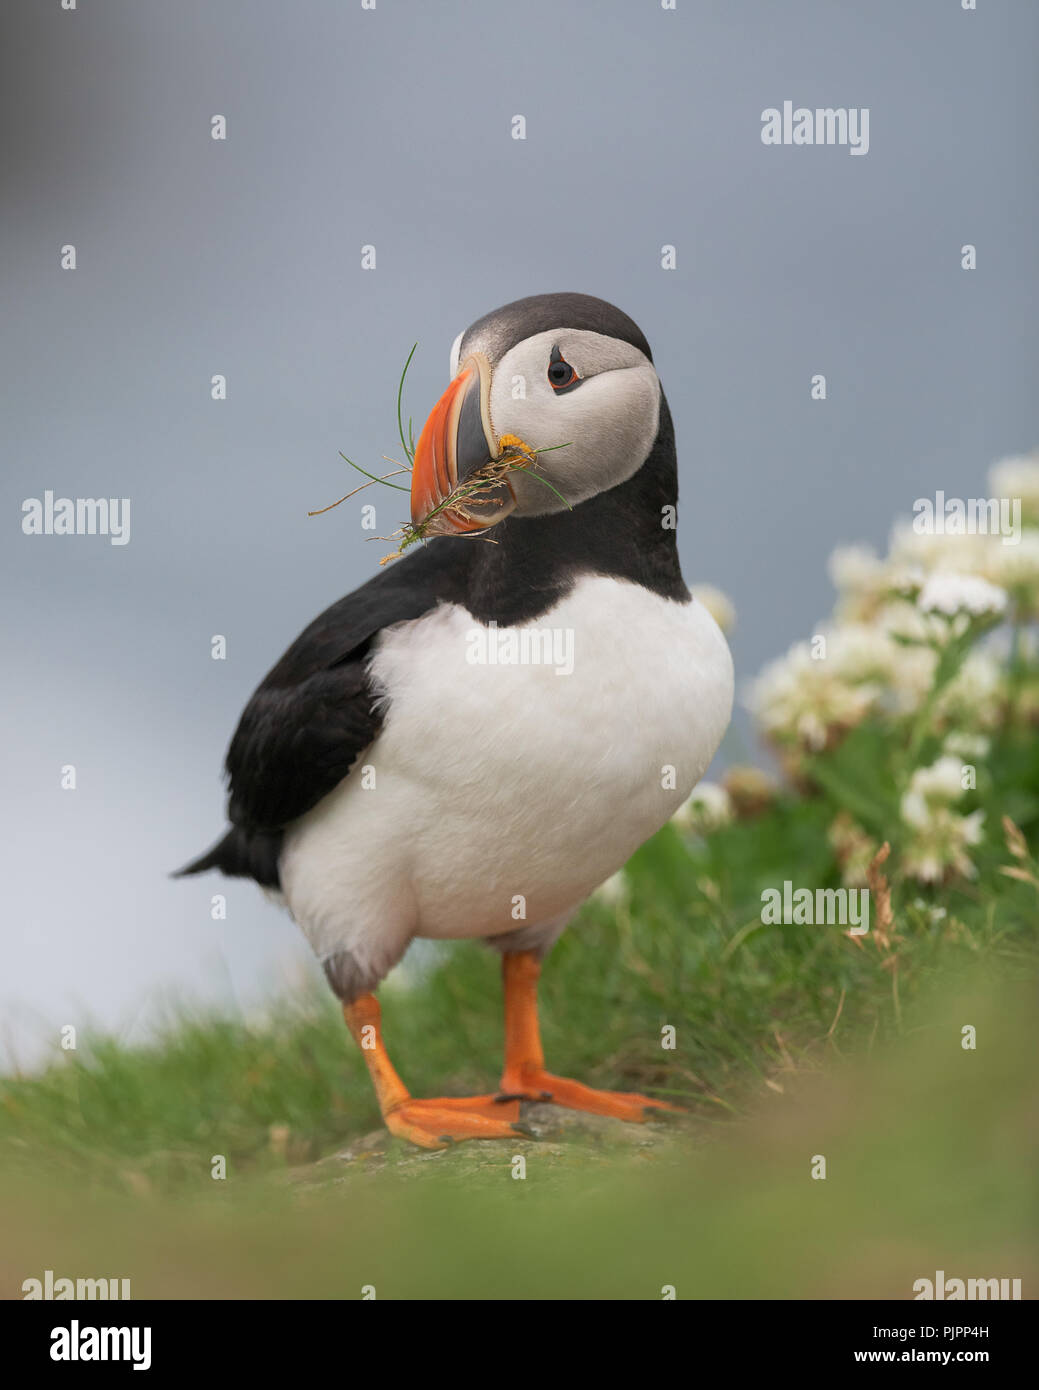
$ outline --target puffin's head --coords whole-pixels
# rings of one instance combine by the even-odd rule
[[[486,528],[510,514],[533,516],[564,510],[626,481],[642,466],[654,444],[660,422],[661,388],[647,341],[633,320],[609,303],[585,294],[559,293],[520,299],[484,316],[457,337],[451,351],[451,383],[429,416],[416,446],[411,493],[412,523],[421,525],[450,493],[503,453],[502,439],[511,435],[539,454],[534,477],[515,467],[492,490],[467,503],[468,518],[448,508],[439,512],[429,533],[462,533]]]

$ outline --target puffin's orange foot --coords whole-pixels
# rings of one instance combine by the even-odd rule
[[[393,1135],[429,1149],[445,1148],[463,1139],[489,1139],[531,1137],[530,1132],[519,1123],[519,1101],[515,1100],[503,1104],[493,1096],[475,1096],[420,1099],[408,1098],[392,1108],[384,1116],[384,1122]]]
[[[643,1122],[652,1117],[650,1112],[657,1110],[681,1114],[685,1113],[680,1107],[635,1093],[616,1092],[597,1090],[572,1080],[561,1078],[544,1071],[526,1068],[518,1076],[507,1073],[503,1078],[500,1103],[507,1104],[516,1098],[534,1101],[548,1101],[566,1108],[616,1118],[630,1122]]]

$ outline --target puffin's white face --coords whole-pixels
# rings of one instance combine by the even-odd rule
[[[562,328],[534,335],[510,349],[493,369],[490,397],[490,420],[497,439],[506,433],[516,435],[536,450],[564,444],[568,446],[540,456],[537,471],[547,477],[572,506],[629,479],[646,460],[659,426],[660,383],[653,365],[638,348],[620,340],[592,332]],[[544,484],[517,471],[509,477],[517,499],[516,514],[535,515],[561,510],[562,504]]]
[[[510,472],[481,523],[460,525],[449,511],[437,518],[437,531],[468,531],[490,525],[511,513],[531,517],[564,510],[628,480],[646,460],[659,428],[660,382],[652,363],[640,349],[623,340],[591,331],[561,327],[534,334],[511,346],[495,361],[493,338],[474,334],[465,340],[465,359],[459,361],[464,334],[458,335],[451,349],[452,383],[428,419],[418,443],[412,489],[412,518],[420,522],[464,478],[501,454],[501,437],[511,434],[539,453],[534,477],[519,468]]]

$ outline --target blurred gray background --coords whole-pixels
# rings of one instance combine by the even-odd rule
[[[688,581],[718,583],[737,603],[736,668],[744,680],[830,610],[825,558],[839,541],[884,541],[892,519],[924,494],[980,495],[988,462],[1038,443],[1037,152],[1039,9],[1031,0],[954,1],[683,0],[669,13],[655,0],[382,0],[369,12],[356,0],[83,0],[69,13],[55,0],[8,0],[2,42],[2,590],[6,629],[0,1032],[9,1064],[54,1046],[56,1026],[93,1019],[136,1036],[171,994],[247,1008],[309,964],[295,928],[248,883],[165,878],[222,827],[221,757],[245,698],[286,645],[318,611],[372,573],[386,546],[364,539],[357,500],[315,520],[305,515],[354,485],[338,449],[370,467],[395,448],[395,388],[406,351],[419,340],[407,397],[417,427],[446,383],[449,343],[472,318],[519,295],[566,288],[616,301],[646,330],[676,418],[682,477],[681,547]],[[22,500],[54,494],[132,498],[132,542],[22,535]],[[870,151],[763,146],[760,112],[783,103],[870,108]],[[384,534],[405,518],[403,493],[375,497]],[[732,737],[730,757],[753,751],[745,720]],[[810,401],[809,378],[826,373],[829,400]],[[227,893],[227,921],[210,920],[210,895]],[[962,243],[978,245],[978,270],[960,270]],[[228,400],[209,399],[214,373],[227,375]],[[210,140],[212,115],[227,116],[228,140]],[[60,790],[64,763],[77,765],[78,790]],[[210,660],[214,633],[228,637],[228,660]],[[76,245],[77,270],[60,271],[59,249]],[[659,268],[663,244],[677,247],[677,271]],[[364,243],[377,246],[377,270],[360,269]],[[527,140],[510,138],[513,115],[526,116]]]

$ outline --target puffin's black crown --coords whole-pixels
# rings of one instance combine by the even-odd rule
[[[608,302],[593,296],[571,292],[535,295],[514,301],[481,317],[466,330],[460,346],[460,361],[478,340],[497,361],[516,344],[541,332],[562,327],[594,332],[626,342],[636,347],[652,362],[652,355],[648,342],[636,323],[625,313]]]

